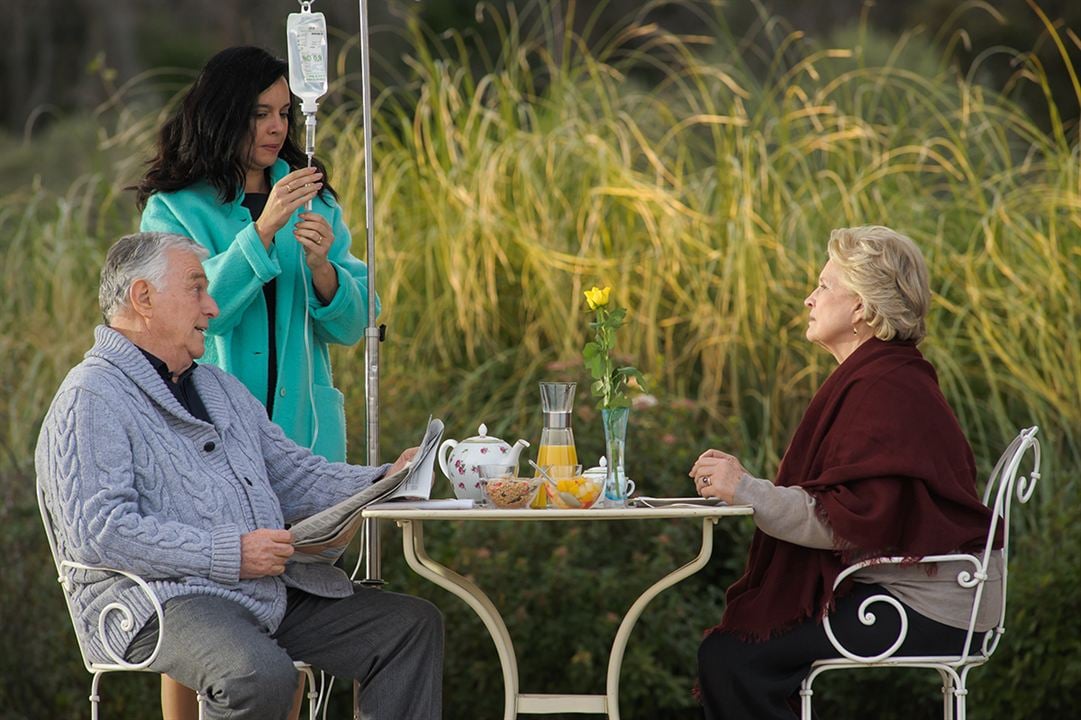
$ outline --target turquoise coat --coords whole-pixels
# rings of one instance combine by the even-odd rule
[[[210,283],[209,291],[220,306],[220,315],[210,323],[204,360],[236,376],[265,406],[267,402],[268,364],[267,310],[262,287],[268,281],[276,277],[276,335],[278,375],[272,420],[295,442],[334,462],[346,460],[344,397],[333,385],[327,343],[350,345],[362,340],[367,323],[368,266],[350,253],[351,235],[342,219],[341,207],[330,197],[314,199],[313,210],[327,218],[335,237],[328,258],[337,271],[339,287],[330,304],[324,306],[316,297],[302,249],[292,233],[300,211],[278,231],[269,252],[263,246],[248,210],[242,206],[243,192],[231,203],[223,204],[215,189],[204,181],[181,190],[151,195],[142,216],[140,230],[170,232],[191,237],[209,250],[210,256],[204,264]],[[286,163],[279,159],[271,169],[271,185],[290,172]]]

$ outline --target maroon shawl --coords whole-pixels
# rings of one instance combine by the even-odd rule
[[[776,485],[802,487],[815,498],[819,514],[833,530],[838,550],[811,549],[774,538],[756,530],[744,575],[727,591],[727,606],[717,630],[732,632],[746,639],[765,639],[811,616],[823,617],[833,604],[833,582],[846,565],[863,558],[889,554],[911,558],[983,546],[990,523],[990,512],[976,493],[974,456],[954,415],[941,392],[933,369],[912,342],[870,340],[859,347],[832,373],[813,398],[781,462]]]

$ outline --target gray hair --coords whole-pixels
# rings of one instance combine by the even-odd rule
[[[203,261],[209,256],[209,251],[190,238],[177,234],[158,232],[140,232],[123,237],[110,247],[102,270],[99,291],[99,304],[106,323],[110,323],[120,310],[127,305],[130,289],[137,280],[146,280],[157,289],[161,289],[167,270],[167,251],[173,249],[193,252]]]
[[[882,225],[833,229],[828,244],[829,255],[841,269],[842,282],[863,301],[863,317],[878,338],[887,341],[894,339],[920,341],[926,334],[925,320],[931,301],[928,270],[919,247],[908,237]]]

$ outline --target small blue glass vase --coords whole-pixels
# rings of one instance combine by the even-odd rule
[[[624,467],[627,430],[630,408],[606,408],[601,410],[602,421],[605,437],[607,472],[604,491],[605,506],[622,507],[626,502],[628,494],[628,485]]]

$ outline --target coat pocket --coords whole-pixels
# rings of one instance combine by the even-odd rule
[[[331,386],[315,385],[313,389],[313,397],[315,408],[315,419],[317,423],[312,432],[316,433],[313,451],[333,462],[344,462],[346,457],[346,447],[344,397],[340,391]]]

